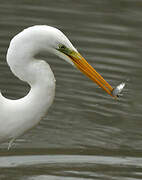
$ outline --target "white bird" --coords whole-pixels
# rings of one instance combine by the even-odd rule
[[[7,62],[12,72],[16,76],[21,80],[27,82],[31,88],[29,92],[25,97],[16,100],[6,99],[0,92],[0,143],[6,141],[10,141],[9,146],[10,147],[13,141],[18,137],[38,124],[39,122],[46,114],[53,101],[55,93],[55,80],[54,75],[49,65],[45,61],[41,60],[35,58],[35,55],[42,51],[46,51],[55,54],[69,63],[76,67],[80,70],[105,90],[109,95],[113,96],[112,93],[113,88],[96,72],[78,52],[65,35],[59,30],[53,27],[48,26],[44,25],[39,25],[37,26],[33,26],[26,29],[21,32],[12,39],[9,46],[7,54]]]

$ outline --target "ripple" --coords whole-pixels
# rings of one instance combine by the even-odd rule
[[[106,165],[125,166],[133,166],[137,167],[142,168],[142,158],[136,158],[128,157],[124,158],[122,157],[118,157],[94,156],[88,156],[82,155],[84,156],[76,155],[41,155],[37,155],[35,156],[14,156],[4,157],[0,157],[1,162],[0,167],[8,167],[25,166],[29,166],[39,164],[47,164],[45,165],[55,164],[61,166],[64,164],[64,165],[73,164],[79,164],[83,167],[86,163],[93,164],[97,164],[97,165],[101,164]]]
[[[57,81],[56,95],[54,103],[48,114],[38,127],[28,133],[17,141],[14,151],[24,149],[21,156],[9,156],[3,155],[0,158],[0,166],[2,174],[0,178],[5,177],[8,170],[10,178],[19,179],[23,178],[32,179],[111,179],[115,180],[126,179],[140,179],[142,167],[141,168],[142,161],[141,157],[136,157],[138,153],[137,150],[141,151],[142,147],[141,136],[142,117],[141,108],[142,97],[141,92],[142,86],[141,81],[142,73],[141,69],[142,65],[141,56],[141,10],[140,1],[136,1],[126,0],[122,3],[109,1],[83,1],[77,0],[75,3],[71,1],[67,3],[63,0],[60,2],[48,2],[40,0],[40,2],[24,1],[6,1],[0,4],[0,56],[0,88],[5,96],[15,99],[22,97],[28,92],[29,87],[14,76],[10,71],[5,61],[7,48],[12,37],[26,27],[36,24],[48,24],[60,28],[70,39],[79,51],[98,72],[114,87],[125,80],[126,87],[122,96],[117,101],[113,99],[106,94],[91,81],[71,66],[54,56],[42,55],[41,58],[45,59],[51,66],[55,74]],[[101,156],[83,156],[73,155],[52,156],[48,155],[47,147],[56,149],[56,153],[58,153],[58,148],[68,148],[70,153],[74,147],[74,153],[81,152],[85,149],[85,154],[90,154],[89,148],[93,153],[101,151]],[[27,151],[23,148],[35,148],[31,151],[36,152],[36,156],[22,156]],[[39,155],[43,147],[47,151],[45,156]],[[120,156],[115,156],[113,151],[122,152]],[[105,156],[105,152],[109,152],[109,156]],[[8,147],[5,144],[0,147]],[[129,152],[130,156],[125,155]],[[80,149],[78,152],[76,148]]]

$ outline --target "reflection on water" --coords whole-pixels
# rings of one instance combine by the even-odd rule
[[[41,58],[47,59],[53,70],[57,80],[56,97],[53,105],[49,112],[48,116],[42,121],[39,126],[17,140],[11,150],[7,152],[7,143],[0,146],[0,178],[11,179],[60,179],[110,179],[140,179],[142,170],[141,150],[142,148],[142,133],[141,129],[142,125],[142,115],[141,111],[142,107],[142,95],[141,91],[142,87],[141,79],[142,75],[141,46],[141,23],[142,19],[141,8],[141,2],[137,0],[134,2],[130,0],[119,1],[97,0],[93,1],[89,0],[87,2],[83,0],[71,1],[66,2],[65,0],[59,1],[31,1],[5,0],[0,6],[0,88],[4,95],[10,98],[15,99],[23,96],[28,92],[29,87],[12,75],[5,61],[5,57],[10,39],[21,30],[29,26],[37,24],[47,24],[61,29],[69,38],[79,51],[96,69],[114,87],[122,82],[126,82],[126,87],[122,96],[116,101],[107,95],[93,83],[72,67],[56,57],[49,55],[45,55]],[[62,153],[62,156],[57,155]]]
[[[127,179],[127,177],[134,176],[138,178],[140,178],[142,174],[142,158],[123,157],[99,156],[84,156],[86,155],[81,156],[77,155],[73,156],[63,155],[49,155],[43,156],[35,155],[37,156],[21,157],[23,156],[5,157],[1,157],[0,159],[2,163],[0,167],[3,168],[2,174],[5,174],[7,169],[12,169],[15,174],[17,179],[22,177],[23,171],[24,169],[24,178],[29,179],[45,179],[43,178],[52,179],[56,178],[58,179],[63,178],[68,180],[70,176],[73,179],[80,179],[81,176],[84,179],[104,178],[119,179],[119,178],[124,176],[124,179]],[[119,173],[114,172],[115,168]],[[136,171],[135,173],[134,175],[134,171]],[[49,175],[44,175],[47,174]]]

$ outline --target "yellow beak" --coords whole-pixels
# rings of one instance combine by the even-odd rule
[[[110,95],[114,97],[116,97],[112,95],[113,88],[107,83],[99,73],[97,73],[95,69],[89,64],[88,63],[78,52],[72,51],[72,53],[68,54],[68,55],[77,68],[92,80],[108,93]]]

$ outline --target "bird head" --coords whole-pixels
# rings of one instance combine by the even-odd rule
[[[105,81],[101,75],[87,62],[72,44],[68,38],[58,29],[50,26],[42,25],[38,25],[40,26],[34,26],[27,29],[23,32],[19,34],[16,38],[22,40],[22,44],[25,39],[26,44],[25,42],[24,48],[28,51],[32,49],[35,53],[41,50],[47,51],[53,54],[55,54],[66,61],[71,64],[78,69],[97,84],[99,86],[110,95],[114,97],[115,97],[112,92],[113,92],[113,88],[109,85],[109,83]],[[27,35],[23,36],[24,32]],[[24,52],[24,58],[25,56],[26,52],[25,54]],[[18,37],[22,36],[21,37],[21,38]]]
[[[105,81],[103,77],[89,64],[77,50],[72,44],[66,36],[59,30],[55,28],[54,29],[54,35],[52,43],[52,49],[56,55],[68,62],[74,66],[78,69],[84,74],[97,84],[99,86],[111,96],[116,97],[112,94],[113,90],[113,89],[110,84],[106,81]]]

